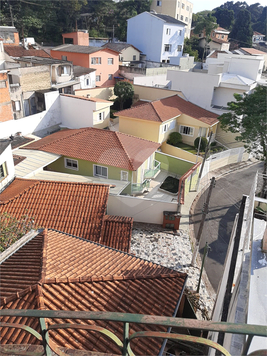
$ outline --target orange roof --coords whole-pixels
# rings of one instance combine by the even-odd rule
[[[212,38],[212,40],[210,41],[221,44],[225,43],[229,43],[228,40],[225,40],[216,38]]]
[[[34,149],[66,156],[106,165],[134,171],[138,169],[143,163],[147,159],[156,151],[160,144],[118,132],[93,128],[82,128],[84,129],[62,130],[26,146],[27,149]]]
[[[128,109],[117,112],[116,115],[145,120],[158,122],[161,123],[176,117],[182,114],[185,114],[194,118],[207,124],[212,125],[220,121],[217,120],[218,115],[202,108],[190,102],[183,99],[177,95],[165,98],[151,102]]]
[[[18,57],[33,56],[40,57],[51,58],[51,56],[46,52],[42,49],[36,50],[38,49],[33,49],[31,48],[27,50],[22,46],[16,46],[4,45],[4,51],[10,56],[14,57]]]
[[[31,309],[50,310],[101,311],[145,314],[165,316],[173,316],[178,301],[186,281],[187,275],[119,251],[108,248],[80,238],[52,230],[45,230],[27,243],[1,264],[1,309]],[[55,332],[51,331],[49,335],[52,341],[58,345],[70,348],[88,350],[98,352],[109,352],[117,354],[118,350],[112,341],[107,338],[99,338],[99,334],[75,329],[60,329]],[[23,330],[3,327],[1,331],[1,344],[37,344],[36,339]],[[157,355],[162,341],[145,339],[141,342],[131,343],[134,354]],[[32,327],[40,332],[39,322],[31,318],[13,318],[5,317],[5,322],[21,323]],[[166,328],[131,324],[130,333],[141,330],[149,330],[166,331]],[[114,332],[115,323],[111,322],[84,320],[87,325],[97,324]],[[123,325],[116,322],[116,335],[122,340]],[[48,325],[64,322],[61,320],[45,319]],[[36,256],[32,262],[30,256]],[[69,319],[70,323],[77,322]]]
[[[261,51],[254,48],[242,48],[240,49],[252,55],[266,55],[266,52]]]

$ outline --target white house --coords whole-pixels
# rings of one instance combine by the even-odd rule
[[[170,62],[171,57],[181,57],[183,53],[183,49],[185,29],[185,23],[182,22],[170,16],[154,13],[144,12],[136,16],[127,20],[127,43],[130,43],[146,54],[146,59],[150,61],[168,63]]]
[[[11,145],[11,141],[9,138],[5,139],[0,140],[0,190],[6,186],[6,184],[10,182],[14,177],[15,172],[13,159]]]

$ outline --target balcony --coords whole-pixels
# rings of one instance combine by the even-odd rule
[[[160,162],[156,160],[154,160],[154,168],[150,169],[146,169],[144,174],[144,178],[146,179],[150,179],[155,177],[160,171]]]
[[[144,183],[136,183],[132,184],[132,194],[141,194],[150,187],[150,181],[147,179],[146,179],[142,182]]]
[[[210,331],[243,335],[248,335],[247,340],[243,347],[242,355],[247,355],[253,336],[266,337],[266,326],[220,322],[205,321],[190,319],[171,317],[123,313],[107,312],[95,312],[52,310],[26,310],[6,309],[0,311],[0,316],[5,317],[9,317],[10,322],[1,322],[0,326],[4,328],[10,329],[14,328],[23,330],[36,338],[44,346],[37,346],[35,342],[28,350],[21,352],[20,347],[25,345],[2,344],[0,347],[1,354],[26,355],[38,355],[31,350],[38,348],[42,349],[41,353],[50,356],[54,353],[63,356],[69,354],[64,352],[50,337],[49,333],[51,330],[55,336],[55,330],[64,329],[78,329],[100,334],[104,337],[109,339],[111,343],[117,344],[118,355],[134,356],[131,346],[131,342],[135,339],[139,339],[139,343],[144,338],[150,338],[152,343],[154,338],[159,338],[163,341],[160,353],[162,355],[166,344],[165,340],[171,340],[175,341],[181,353],[183,347],[189,348],[193,351],[201,345],[207,348],[202,354],[207,354],[208,350],[213,349],[218,350],[223,355],[231,356],[228,350],[222,346],[202,336]],[[96,321],[112,321],[115,329],[117,323],[123,323],[123,333],[122,340],[111,331],[99,326],[94,323],[90,325],[75,321],[78,319],[83,321],[87,320]],[[160,331],[141,331],[130,334],[129,330],[131,324],[145,325],[162,326],[166,328],[168,332]],[[33,324],[41,333],[29,326],[24,325],[25,318],[33,318],[36,320]],[[47,324],[45,318],[62,321],[58,324]],[[175,330],[179,330],[179,333],[171,333],[171,327]],[[197,332],[202,337],[193,336]]]

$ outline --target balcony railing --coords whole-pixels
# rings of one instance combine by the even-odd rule
[[[149,179],[154,178],[156,175],[160,170],[160,162],[156,160],[154,160],[154,168],[152,169],[146,169],[144,174],[144,178]]]
[[[217,332],[248,335],[248,337],[243,349],[242,355],[247,355],[250,344],[254,336],[266,337],[266,326],[259,325],[239,324],[220,322],[203,321],[192,319],[188,319],[160,316],[123,313],[109,312],[98,312],[47,310],[19,310],[5,309],[0,311],[0,316],[6,316],[17,317],[21,317],[21,321],[26,317],[38,318],[41,330],[41,334],[30,327],[22,324],[14,323],[0,323],[0,327],[5,327],[22,329],[27,332],[35,336],[38,340],[42,342],[44,349],[44,354],[48,356],[52,356],[52,351],[61,356],[67,355],[49,338],[49,330],[66,329],[85,329],[89,331],[98,332],[108,338],[117,345],[119,354],[127,356],[135,356],[130,347],[132,339],[149,337],[150,338],[157,338],[173,340],[180,340],[185,343],[201,344],[219,351],[224,355],[230,356],[230,353],[222,346],[206,338],[174,333],[167,332],[147,331],[140,331],[129,334],[130,324],[139,323],[137,324],[159,325],[170,328],[179,328],[179,330],[185,330],[212,331]],[[112,332],[102,327],[95,325],[90,325],[70,323],[69,319],[96,320],[102,320],[116,322],[122,322],[124,326],[123,339],[122,341]],[[44,318],[68,319],[67,324],[55,324],[47,326]],[[11,354],[26,355],[33,355],[33,353],[25,351],[22,353],[16,349],[15,344]],[[5,351],[5,345],[0,345],[0,353]]]
[[[150,181],[146,179],[142,182],[144,183],[136,183],[132,184],[132,191],[131,189],[132,193],[132,194],[137,193],[142,193],[147,189],[150,187]]]

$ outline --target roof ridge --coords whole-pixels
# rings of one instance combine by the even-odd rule
[[[27,179],[20,178],[16,178],[16,180],[25,180],[30,181],[33,183],[26,188],[25,188],[20,192],[11,198],[5,201],[1,201],[0,199],[0,205],[5,205],[12,201],[16,199],[20,196],[26,193],[27,191],[31,189],[35,186],[39,184],[40,182],[39,180]],[[2,194],[4,192],[3,190]],[[9,187],[8,185],[7,188]]]
[[[156,114],[161,122],[163,122],[155,107],[154,106],[154,102],[161,101],[161,99],[151,102],[150,103]]]
[[[7,297],[0,297],[0,303],[1,305],[6,304],[15,300],[23,297],[28,293],[37,289],[38,284],[34,284],[34,285],[28,287],[21,291],[17,292],[15,292],[11,295]]]
[[[123,150],[125,153],[130,163],[131,168],[134,172],[134,166],[132,161],[126,149],[121,141],[119,135],[121,133],[116,131],[114,132],[117,139],[119,143],[123,149]]]
[[[45,228],[42,233],[43,235],[42,253],[41,262],[40,280],[41,284],[45,279],[46,273],[47,259],[47,255],[48,237],[48,230],[49,229]]]
[[[124,281],[129,280],[135,280],[150,279],[163,278],[161,279],[170,278],[175,278],[179,276],[187,276],[185,275],[187,274],[176,271],[174,272],[172,269],[172,273],[151,274],[145,275],[139,274],[133,274],[128,276],[118,275],[96,276],[73,277],[51,278],[45,279],[44,284],[48,284],[69,283],[81,283],[85,282],[89,283],[98,282],[117,281],[124,280]]]
[[[79,134],[88,129],[91,129],[87,127],[86,128],[76,129],[73,130],[78,130],[78,132],[72,133],[66,137],[59,138],[54,140],[53,142],[47,143],[39,147],[37,150],[41,150],[47,146],[53,143],[54,145],[54,143],[62,141],[72,136],[78,135]],[[72,131],[72,129],[69,129],[65,130],[61,130],[62,132],[65,131]],[[48,137],[47,135],[46,137]]]

